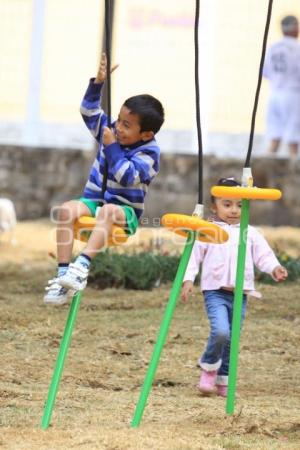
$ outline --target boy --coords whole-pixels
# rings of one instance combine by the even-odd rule
[[[127,233],[131,235],[135,233],[139,218],[143,212],[145,196],[149,185],[158,172],[160,151],[154,136],[159,130],[164,121],[164,111],[160,101],[148,94],[134,96],[126,100],[120,110],[117,121],[113,124],[111,130],[107,126],[107,118],[100,106],[101,92],[106,77],[107,63],[105,54],[103,53],[96,79],[91,79],[81,105],[81,113],[88,128],[99,143],[99,148],[82,196],[79,200],[72,200],[63,204],[59,210],[57,228],[57,249],[58,265],[57,276],[48,282],[44,299],[45,303],[52,304],[66,304],[69,289],[72,292],[84,289],[86,285],[91,260],[106,243],[113,224],[117,224],[124,227]],[[84,215],[96,217],[96,224],[83,251],[74,262],[70,264],[74,238],[73,226],[76,219]],[[107,181],[105,193],[103,189],[103,180],[106,165]],[[96,213],[97,207],[103,203],[98,213]]]

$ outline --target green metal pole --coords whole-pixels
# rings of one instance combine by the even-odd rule
[[[229,372],[228,395],[226,405],[226,413],[230,415],[234,413],[234,406],[236,386],[239,348],[239,343],[241,324],[242,305],[244,281],[245,264],[247,245],[247,239],[249,216],[249,200],[243,198],[242,203],[239,242],[237,264],[236,281],[234,297],[233,314],[231,337],[230,353]]]
[[[142,417],[152,385],[159,361],[162,350],[166,340],[169,328],[173,315],[187,265],[189,261],[194,242],[197,233],[190,231],[184,249],[177,271],[166,308],[152,356],[145,378],[140,395],[131,424],[132,427],[138,427],[141,421]]]
[[[78,291],[73,297],[65,328],[63,337],[61,341],[59,352],[49,389],[48,396],[45,406],[41,424],[41,429],[47,429],[49,425],[58,389],[60,380],[62,375],[64,364],[70,344],[73,330],[81,300],[82,291]]]

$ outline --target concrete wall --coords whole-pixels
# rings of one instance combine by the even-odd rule
[[[0,197],[8,197],[14,202],[19,220],[47,217],[53,205],[57,205],[66,200],[80,196],[95,153],[78,150],[60,150],[18,147],[14,146],[1,146],[0,151]],[[150,187],[146,203],[146,209],[142,223],[146,225],[152,225],[156,223],[155,219],[167,212],[174,212],[191,214],[198,199],[198,160],[196,155],[178,155],[163,154],[161,158],[161,168],[160,173]],[[259,187],[275,187],[281,189],[284,197],[279,202],[255,201],[251,202],[251,222],[255,224],[282,225],[300,226],[300,201],[299,194],[300,172],[300,160],[293,164],[287,159],[253,158],[252,165],[255,185]],[[203,168],[205,216],[209,215],[209,189],[220,177],[233,176],[240,178],[243,164],[243,160],[231,159],[221,159],[207,154],[204,158]]]
[[[55,150],[44,148],[41,149],[37,148],[9,146],[0,146],[0,197],[6,197],[11,199],[15,205],[18,219],[30,219],[48,216],[52,206],[58,204],[67,199],[75,198],[80,195],[88,173],[92,158],[91,153],[78,150],[65,151],[61,150]]]
[[[266,201],[252,201],[250,211],[251,223],[255,224],[300,226],[300,199],[299,195],[300,173],[300,160],[293,164],[287,159],[274,159],[266,158],[253,158],[251,164],[255,185],[258,187],[277,188],[283,191],[283,196],[281,200],[276,202]],[[158,217],[167,212],[175,212],[191,214],[198,199],[198,160],[196,155],[163,155],[161,159],[161,172],[151,186],[148,197],[146,215],[153,217]],[[234,176],[240,180],[244,161],[235,159],[222,159],[209,155],[204,157],[203,170],[203,194],[205,209],[205,217],[209,216],[210,194],[210,188],[220,177]]]

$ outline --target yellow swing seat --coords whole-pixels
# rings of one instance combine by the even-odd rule
[[[87,242],[92,231],[96,224],[96,218],[87,216],[81,216],[74,224],[74,238],[83,242]],[[113,225],[110,236],[109,237],[107,246],[114,246],[124,244],[127,240],[129,236],[126,232],[121,226],[117,225]]]
[[[219,244],[226,242],[228,239],[228,234],[225,230],[213,223],[202,219],[197,216],[192,216],[181,214],[174,213],[165,214],[162,218],[162,225],[168,229],[173,231],[178,234],[182,236],[187,237],[190,231],[197,231],[196,239],[203,242]]]
[[[281,198],[282,194],[280,190],[272,188],[243,187],[239,186],[233,186],[235,187],[227,186],[213,186],[211,189],[211,194],[216,197],[235,198],[247,199],[252,200],[278,200]]]

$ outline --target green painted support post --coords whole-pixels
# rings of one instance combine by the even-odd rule
[[[138,427],[141,421],[142,417],[152,385],[160,358],[160,356],[166,340],[170,324],[172,319],[176,304],[181,288],[183,279],[196,237],[196,232],[190,231],[185,246],[184,251],[181,258],[173,284],[162,322],[160,328],[158,336],[148,368],[139,398],[131,425],[133,428]]]
[[[41,429],[47,429],[51,420],[52,413],[63,369],[69,346],[71,341],[72,333],[80,304],[81,299],[82,291],[78,291],[73,297],[65,327],[64,333],[62,338],[58,355],[55,367],[49,389],[48,396],[45,406],[41,424]]]
[[[235,393],[236,389],[239,346],[239,342],[241,325],[241,319],[243,295],[245,264],[247,245],[247,239],[249,216],[249,200],[243,198],[242,203],[239,242],[237,264],[236,281],[234,297],[233,315],[231,337],[229,372],[229,376],[228,393],[226,405],[226,413],[230,415],[234,412]]]

